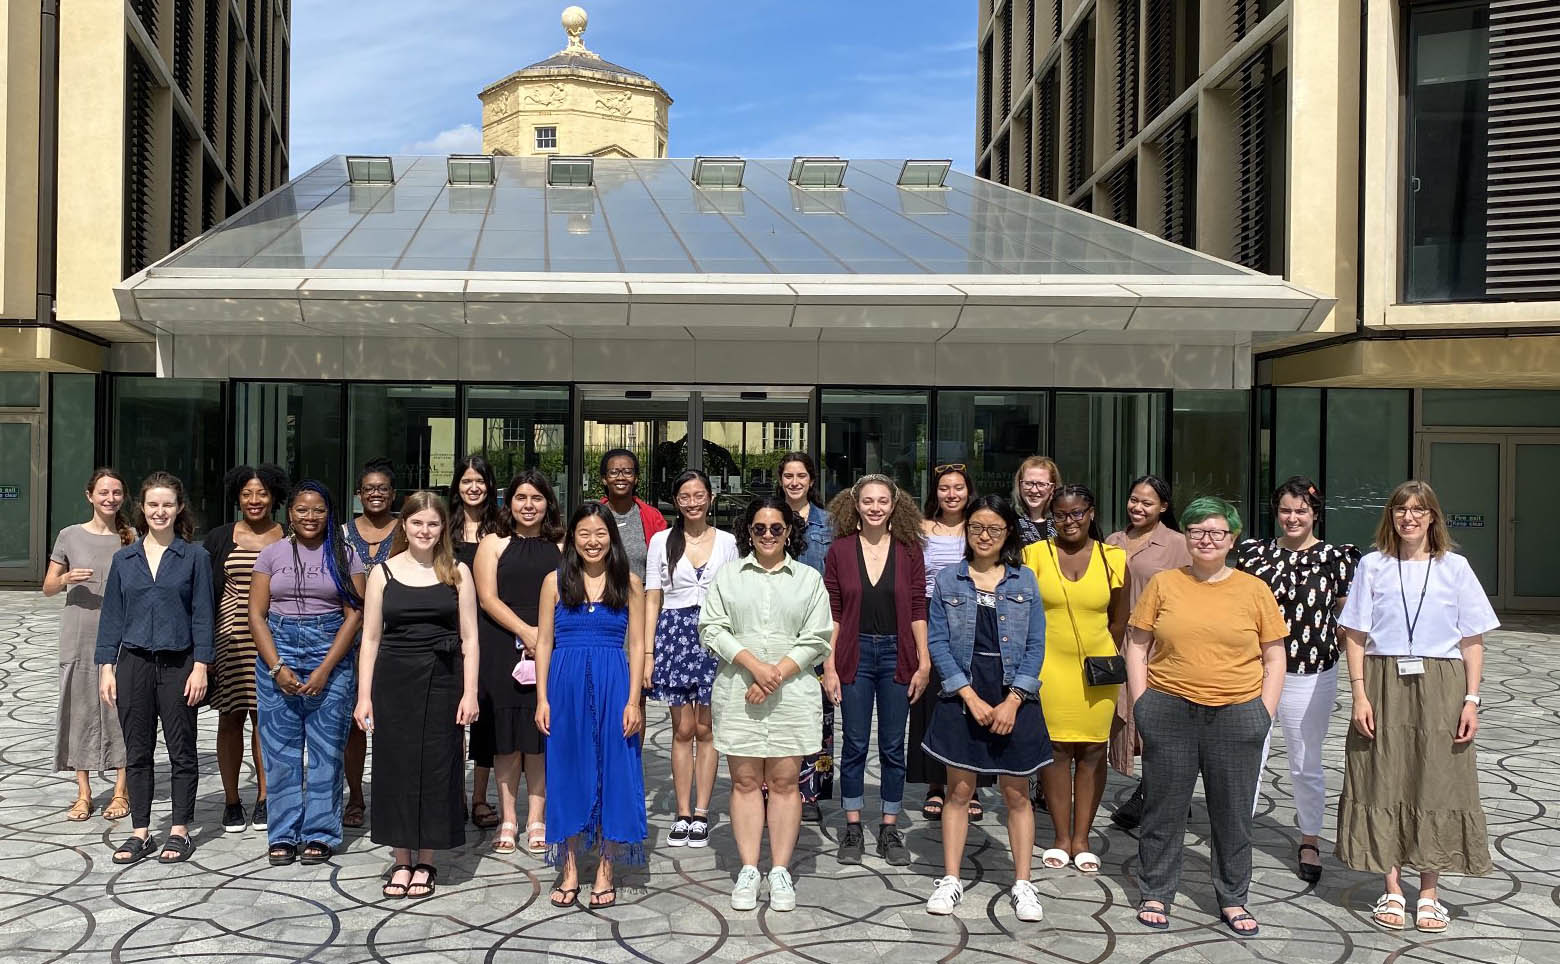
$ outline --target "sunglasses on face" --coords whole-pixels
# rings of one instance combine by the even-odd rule
[[[784,524],[778,523],[772,523],[767,525],[759,523],[755,523],[751,525],[749,530],[751,535],[756,538],[762,537],[766,533],[773,538],[778,538],[785,534],[788,528]]]

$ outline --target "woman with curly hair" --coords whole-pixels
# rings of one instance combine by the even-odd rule
[[[280,467],[269,463],[256,466],[240,465],[227,472],[224,481],[229,503],[238,505],[241,520],[212,529],[205,538],[204,547],[211,560],[215,618],[215,655],[210,692],[210,706],[218,713],[217,760],[225,798],[222,825],[226,832],[241,832],[247,827],[259,831],[268,828],[267,790],[258,724],[255,666],[257,652],[249,621],[249,594],[255,562],[264,549],[284,539],[283,527],[272,517],[276,509],[287,502],[289,491],[288,477]],[[251,727],[251,754],[257,786],[254,808],[247,816],[239,796],[239,779],[244,757],[244,726],[247,719]]]
[[[838,856],[840,863],[859,864],[865,849],[859,814],[864,805],[864,780],[870,730],[876,709],[881,777],[882,818],[876,844],[877,855],[891,865],[904,866],[912,859],[897,825],[906,775],[905,738],[909,708],[927,689],[931,667],[927,646],[927,608],[920,513],[913,500],[885,475],[868,474],[834,498],[829,508],[837,533],[826,557],[824,580],[830,599],[835,634],[823,679],[824,689],[843,713],[844,747],[840,762],[842,801],[847,821]]]
[[[796,907],[795,891],[788,868],[801,823],[800,767],[802,757],[821,745],[821,696],[813,668],[826,657],[832,628],[827,594],[816,571],[796,559],[807,546],[806,526],[779,495],[755,498],[744,512],[735,535],[739,558],[719,570],[704,600],[697,629],[704,646],[720,661],[710,700],[714,724],[714,750],[726,754],[732,782],[730,821],[742,864],[730,901],[734,910],[754,910],[760,889],[758,861],[764,827],[768,826],[772,863],[769,877],[771,910],[788,912]]]

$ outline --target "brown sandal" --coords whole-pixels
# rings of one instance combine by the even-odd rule
[[[109,805],[102,813],[103,818],[111,821],[126,818],[130,813],[130,801],[126,795],[116,794],[111,799]]]
[[[92,812],[92,801],[90,797],[78,797],[66,813],[65,818],[71,822],[84,822],[89,818]]]
[[[349,802],[344,811],[343,818],[343,826],[350,828],[360,828],[364,826],[366,806],[361,802]]]

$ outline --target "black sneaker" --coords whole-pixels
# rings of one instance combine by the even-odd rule
[[[840,864],[862,864],[864,852],[864,834],[860,822],[847,823],[838,849],[837,860]]]
[[[241,803],[230,803],[225,806],[222,819],[223,828],[227,832],[241,832],[247,829],[248,822],[245,810]]]
[[[1126,830],[1136,829],[1141,821],[1146,803],[1140,783],[1130,798],[1112,813],[1110,819],[1117,826]]]
[[[707,817],[702,815],[694,815],[689,824],[687,844],[690,848],[702,848],[708,846],[709,836],[709,822]]]
[[[891,866],[905,866],[911,863],[912,857],[904,842],[904,832],[895,824],[880,824],[877,839],[876,854]]]
[[[691,818],[679,815],[669,833],[668,840],[668,845],[672,847],[685,847],[689,842]]]
[[[804,822],[821,823],[821,811],[818,802],[804,802],[802,806],[802,818]]]
[[[268,808],[266,799],[259,799],[255,804],[250,814],[249,829],[256,831],[264,831],[268,829]]]

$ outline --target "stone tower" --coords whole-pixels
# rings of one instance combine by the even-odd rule
[[[605,60],[585,47],[583,37],[589,18],[581,7],[569,6],[560,19],[569,39],[565,49],[487,86],[478,94],[482,105],[482,152],[517,156],[549,154],[655,158],[666,156],[670,96],[656,83],[644,75]]]

